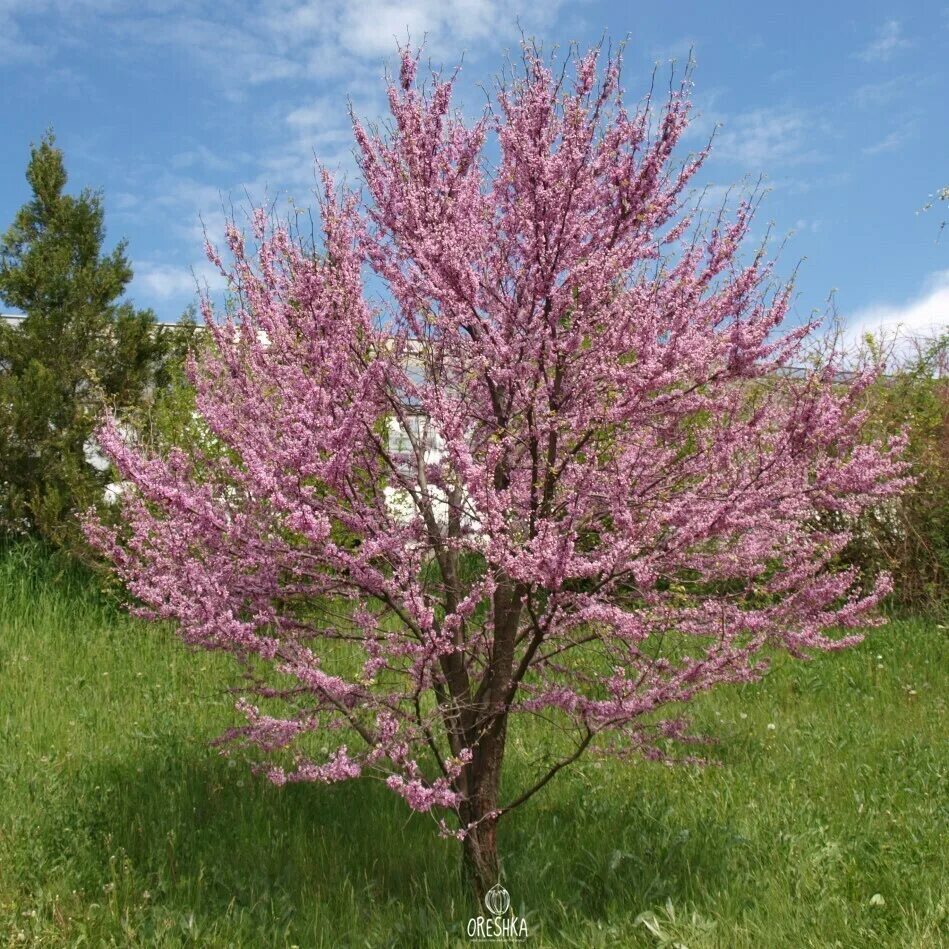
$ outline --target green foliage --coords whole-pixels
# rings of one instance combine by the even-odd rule
[[[379,782],[273,787],[238,758],[224,759],[208,743],[236,719],[228,691],[237,673],[229,656],[188,651],[163,627],[138,622],[118,610],[76,565],[27,543],[0,554],[0,850],[0,942],[16,946],[466,946],[464,927],[471,912],[452,841],[433,844],[430,817],[411,814]],[[517,913],[528,920],[531,946],[627,947],[944,946],[949,932],[949,865],[943,839],[947,818],[945,727],[949,634],[933,621],[905,620],[872,631],[863,646],[804,664],[781,659],[762,683],[705,695],[694,706],[699,731],[716,730],[722,740],[703,751],[722,765],[701,769],[592,759],[554,781],[503,830],[504,880]],[[526,722],[511,737],[511,788],[519,787],[534,772],[537,753],[560,754],[559,735]]]
[[[906,430],[909,436],[908,456],[916,482],[899,501],[868,513],[857,526],[848,556],[870,572],[882,567],[894,574],[896,603],[908,608],[931,609],[943,605],[949,592],[949,371],[949,333],[935,339],[916,341],[912,356],[906,357],[868,392],[868,407],[871,413],[870,434],[883,435]],[[880,344],[870,338],[866,344],[872,349]]]
[[[142,403],[135,412],[129,414],[129,424],[134,429],[136,437],[157,454],[164,454],[172,448],[179,448],[191,456],[223,453],[223,449],[196,410],[196,392],[186,372],[186,358],[189,353],[199,356],[201,349],[210,342],[198,329],[193,308],[189,308],[179,321],[174,350],[162,367],[162,381],[156,387],[152,398]]]
[[[62,153],[50,132],[32,149],[26,175],[32,194],[0,241],[0,302],[27,315],[19,326],[0,325],[0,533],[34,533],[75,552],[82,549],[75,513],[101,500],[110,474],[87,463],[88,441],[104,406],[124,414],[140,404],[157,388],[165,385],[188,340],[188,332],[157,331],[154,314],[121,300],[132,274],[122,241],[109,253],[104,253],[104,212],[101,193],[85,189],[77,197],[66,193],[67,176]]]

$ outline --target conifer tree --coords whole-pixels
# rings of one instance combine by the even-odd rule
[[[66,193],[67,175],[62,154],[51,131],[32,147],[26,175],[32,194],[0,239],[0,300],[5,310],[19,310],[26,318],[18,325],[0,324],[0,531],[5,534],[37,533],[57,545],[77,550],[76,512],[101,499],[109,478],[107,462],[95,453],[91,437],[95,421],[105,405],[125,414],[165,381],[178,345],[170,334],[157,331],[154,312],[138,309],[122,298],[133,273],[122,241],[110,253],[103,250],[105,235],[102,193],[84,188],[77,197]]]

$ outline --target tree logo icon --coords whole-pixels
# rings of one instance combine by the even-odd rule
[[[467,934],[470,939],[477,941],[520,941],[528,938],[527,920],[510,913],[511,907],[511,899],[507,890],[498,882],[485,893],[483,899],[487,915],[469,918],[467,926]]]
[[[493,916],[501,916],[507,913],[510,906],[510,897],[508,891],[498,883],[488,890],[484,897],[484,903],[489,913]]]

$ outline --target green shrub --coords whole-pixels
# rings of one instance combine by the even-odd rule
[[[903,608],[932,609],[945,605],[949,575],[949,365],[949,334],[930,340],[915,340],[910,356],[903,356],[868,392],[872,434],[896,432],[905,429],[909,436],[908,454],[916,481],[900,500],[871,512],[858,523],[848,556],[869,571],[881,566],[893,574],[895,585],[894,602]],[[868,347],[879,347],[877,341],[867,339]]]

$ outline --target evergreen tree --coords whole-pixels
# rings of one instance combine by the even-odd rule
[[[0,300],[6,309],[20,310],[26,317],[18,326],[0,324],[0,533],[36,533],[59,545],[75,550],[79,535],[74,514],[101,499],[110,475],[104,462],[96,466],[92,430],[105,405],[127,414],[165,382],[185,338],[157,330],[153,311],[137,309],[121,299],[132,276],[124,240],[109,253],[102,251],[105,235],[102,193],[85,188],[77,197],[66,193],[67,176],[62,153],[50,131],[32,148],[26,175],[32,194],[0,241]]]

